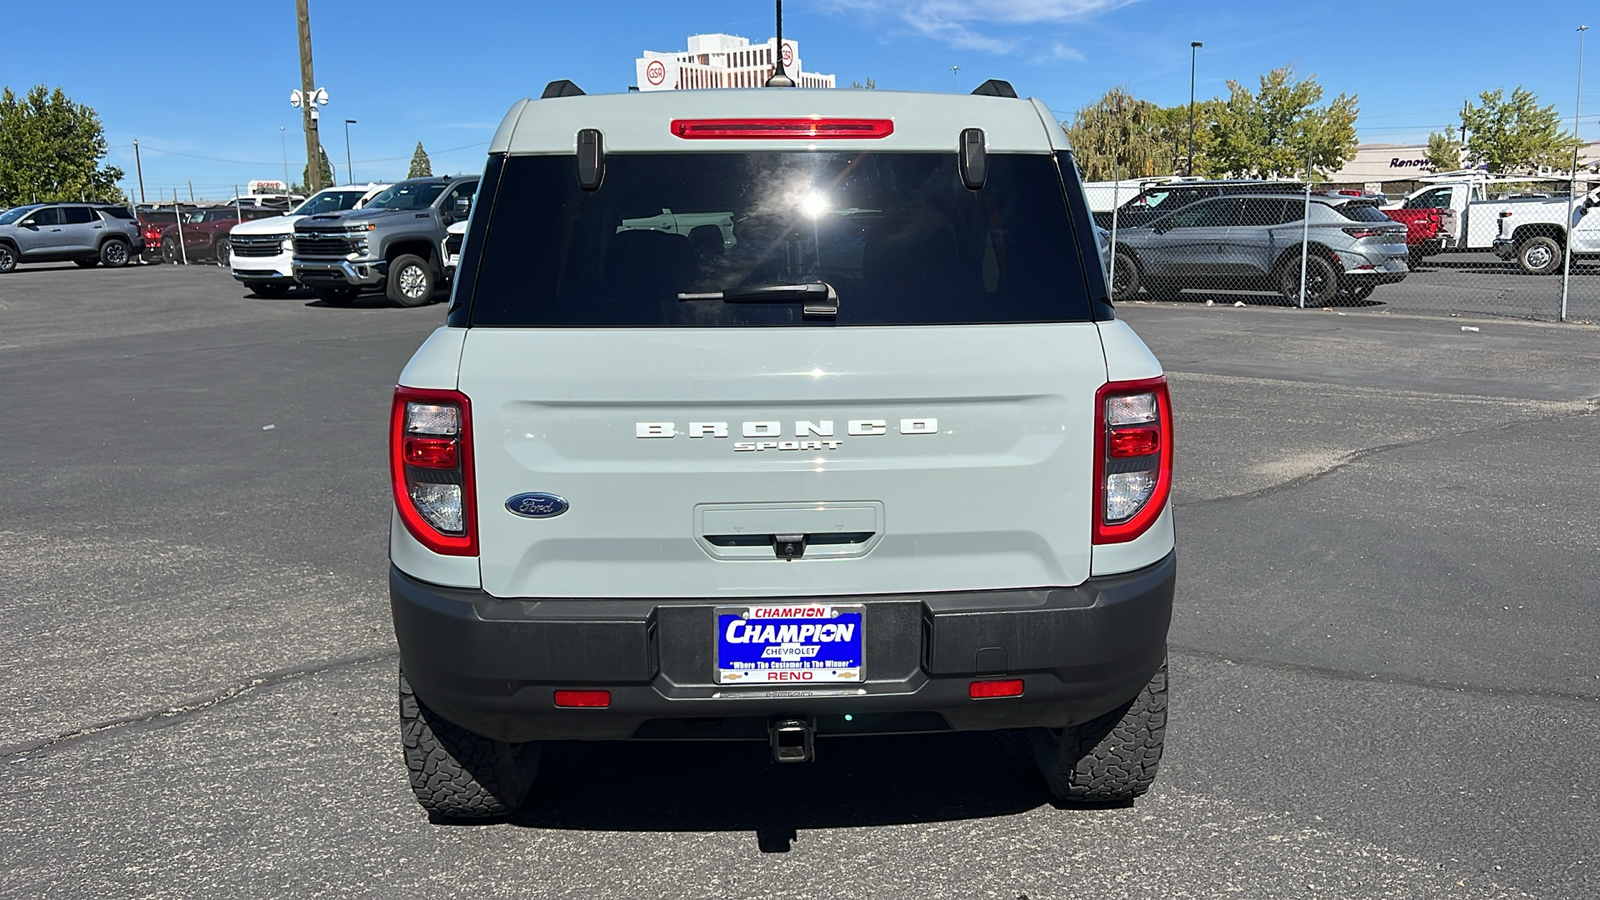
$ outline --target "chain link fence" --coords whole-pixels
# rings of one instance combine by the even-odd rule
[[[1600,207],[1600,183],[1569,179],[1493,178],[1470,172],[1430,177],[1403,193],[1381,194],[1358,187],[1283,181],[1269,182],[1176,180],[1090,184],[1086,189],[1102,241],[1109,281],[1119,302],[1168,302],[1386,310],[1407,313],[1600,323]]]

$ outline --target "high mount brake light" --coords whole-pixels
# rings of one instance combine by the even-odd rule
[[[894,122],[888,119],[854,119],[803,117],[799,118],[723,119],[675,119],[669,124],[672,134],[682,139],[791,139],[806,140],[829,139],[881,139],[894,133]]]
[[[1149,530],[1165,508],[1171,491],[1173,453],[1171,408],[1168,388],[1164,376],[1151,379],[1106,383],[1096,393],[1095,493],[1093,519],[1093,543],[1100,544],[1131,542]]]
[[[432,552],[453,556],[476,556],[478,551],[474,495],[475,489],[469,398],[457,391],[416,389],[401,386],[396,388],[392,407],[390,440],[391,482],[397,511],[408,532]]]

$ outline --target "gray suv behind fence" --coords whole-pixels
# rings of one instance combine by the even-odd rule
[[[1373,201],[1344,195],[1283,192],[1246,196],[1225,196],[1194,203],[1143,225],[1119,228],[1114,237],[1113,298],[1132,299],[1142,287],[1155,299],[1173,299],[1181,289],[1274,290],[1296,304],[1301,297],[1302,241],[1307,246],[1304,256],[1305,304],[1319,306],[1364,300],[1381,284],[1399,282],[1407,273],[1406,226],[1388,218]]]
[[[0,274],[9,272],[21,263],[73,261],[83,268],[102,264],[114,268],[124,266],[134,258],[134,247],[143,247],[139,224],[127,208],[105,204],[79,203],[49,203],[20,206],[0,214]]]

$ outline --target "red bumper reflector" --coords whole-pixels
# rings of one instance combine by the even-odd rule
[[[778,119],[733,119],[671,120],[670,127],[672,134],[683,139],[881,139],[893,133],[895,123],[888,119],[852,119],[803,117]]]
[[[453,438],[424,438],[408,437],[404,439],[403,455],[405,464],[424,468],[455,469],[457,462],[457,444]]]
[[[554,703],[556,707],[573,708],[606,708],[610,705],[611,693],[607,690],[555,690],[554,695]]]
[[[972,681],[969,686],[969,696],[973,699],[985,699],[1022,696],[1024,689],[1024,681],[1019,679],[991,681]]]
[[[1157,453],[1160,448],[1160,433],[1158,427],[1152,426],[1147,428],[1119,428],[1111,431],[1108,443],[1108,455],[1115,458],[1137,457]]]

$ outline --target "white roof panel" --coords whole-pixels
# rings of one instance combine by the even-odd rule
[[[591,127],[603,133],[606,153],[649,152],[721,152],[729,150],[794,150],[808,147],[843,150],[956,151],[960,131],[969,127],[983,128],[989,152],[1046,153],[1067,147],[1063,131],[1040,101],[985,96],[894,92],[876,90],[718,89],[694,91],[641,92],[519,101],[506,116],[489,148],[490,153],[508,152],[514,155],[564,154],[575,152],[577,131]],[[894,133],[881,139],[831,140],[756,139],[688,140],[672,135],[669,126],[673,119],[754,118],[799,118],[808,116],[891,119],[894,123]]]

